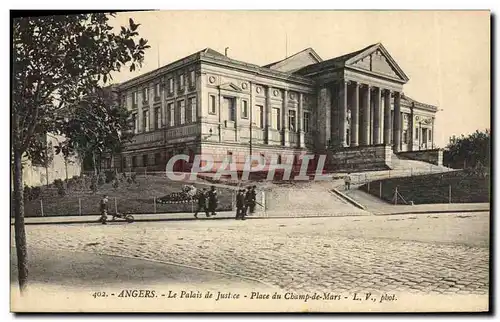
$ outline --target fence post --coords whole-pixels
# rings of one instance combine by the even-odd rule
[[[369,183],[368,181],[367,186],[368,193],[370,193],[370,181]]]
[[[380,181],[379,184],[379,198],[382,198],[382,181]]]
[[[117,200],[115,196],[114,200],[115,212],[115,214],[118,213],[117,210]]]
[[[413,175],[413,168],[412,167],[410,168],[411,172],[411,178]]]
[[[158,212],[157,211],[156,202],[156,197],[154,197],[154,213]]]
[[[452,201],[452,189],[450,184],[449,186],[449,202],[451,205]]]
[[[81,202],[81,198],[78,198],[79,206],[79,214],[81,217],[82,213]]]
[[[398,193],[398,187],[396,187],[395,190],[395,194],[394,198],[395,202],[395,205],[397,205]]]
[[[40,204],[41,214],[42,218],[44,215],[43,206],[43,202],[41,198],[40,200]]]

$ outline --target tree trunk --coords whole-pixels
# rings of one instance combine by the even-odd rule
[[[96,156],[94,151],[92,151],[92,160],[94,171],[94,175],[98,176],[97,175],[98,172],[97,167]]]
[[[15,239],[17,259],[18,269],[18,277],[21,294],[23,294],[26,289],[28,280],[28,265],[27,250],[26,235],[24,221],[24,210],[23,189],[22,166],[22,153],[16,148],[14,148],[14,204],[15,226]]]

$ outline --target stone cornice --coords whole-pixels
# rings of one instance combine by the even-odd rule
[[[201,61],[207,63],[221,66],[225,67],[229,67],[243,71],[252,73],[256,75],[265,77],[272,78],[283,81],[296,83],[302,85],[310,86],[314,85],[314,81],[310,78],[302,77],[288,73],[285,73],[251,64],[238,61],[228,58],[223,58],[218,56],[207,54],[202,54],[200,58]]]

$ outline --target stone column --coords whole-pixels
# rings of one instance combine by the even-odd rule
[[[297,118],[298,116],[297,124],[299,136],[299,147],[301,148],[305,148],[305,137],[303,129],[303,102],[304,98],[303,93],[299,93],[298,101],[298,113]]]
[[[398,152],[400,151],[401,139],[401,117],[400,100],[401,96],[400,92],[394,92],[394,119],[393,140],[393,150],[394,152]]]
[[[432,125],[431,140],[431,149],[434,149],[434,139],[435,135],[434,130],[435,117],[432,117]]]
[[[392,121],[391,114],[391,94],[390,90],[385,90],[384,93],[384,138],[383,143],[386,145],[390,145],[391,143]]]
[[[288,147],[289,145],[289,138],[288,117],[288,90],[284,90],[283,93],[283,98],[282,119],[282,131],[283,135],[282,140],[282,145]]]
[[[353,81],[353,89],[351,99],[351,129],[350,134],[351,138],[350,147],[357,147],[359,144],[359,83]]]
[[[338,119],[338,137],[339,143],[338,141],[340,147],[345,147],[347,144],[346,140],[347,118],[347,80],[342,80],[339,85],[339,97],[338,112],[339,110]]]
[[[377,145],[381,143],[381,119],[380,121],[381,115],[381,89],[379,88],[375,88],[374,93],[374,105],[373,126],[373,145]]]
[[[413,151],[414,137],[414,109],[415,103],[412,103],[410,107],[410,111],[408,129],[409,142],[408,145],[408,151]]]
[[[241,102],[241,98],[236,97],[234,101],[234,107],[235,119],[234,124],[235,138],[235,142],[238,142],[239,140],[239,111]]]
[[[271,113],[272,105],[271,107],[272,88],[268,86],[266,95],[265,116],[265,144],[269,144],[270,140],[271,120]]]
[[[362,92],[363,97],[362,104],[362,114],[361,127],[360,144],[365,146],[370,144],[369,140],[370,138],[370,109],[371,111],[370,104],[371,100],[370,95],[370,85],[364,85]]]

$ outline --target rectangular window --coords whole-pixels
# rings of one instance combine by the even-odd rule
[[[135,107],[138,103],[138,94],[136,91],[132,93],[132,98],[133,104]]]
[[[261,105],[257,105],[257,118],[256,123],[260,128],[264,128],[264,107]]]
[[[428,130],[428,141],[431,142],[432,140],[432,130]]]
[[[234,122],[236,118],[235,111],[235,107],[234,100],[235,99],[231,98],[224,97],[223,102],[224,105],[227,111],[228,119],[229,121],[233,121]]]
[[[304,124],[304,129],[303,129],[305,133],[308,133],[310,129],[310,113],[308,112],[304,112],[303,118]]]
[[[296,125],[296,111],[294,110],[289,110],[288,121],[289,130],[293,132],[295,131]]]
[[[185,84],[184,74],[181,74],[179,77],[179,89],[183,89]]]
[[[169,94],[172,94],[174,90],[174,80],[173,78],[169,78],[168,81],[169,86],[168,88]]]
[[[156,129],[160,129],[162,128],[162,124],[161,111],[160,107],[156,107],[155,110],[155,117]]]
[[[146,86],[143,90],[143,102],[148,102],[149,100],[149,88],[147,87]]]
[[[209,98],[209,114],[216,114],[216,99],[215,95],[210,95]]]
[[[248,119],[249,115],[248,114],[248,102],[245,100],[243,100],[242,103],[241,118]]]
[[[142,126],[143,132],[145,132],[149,131],[149,114],[147,110],[143,112]]]
[[[133,168],[137,167],[137,156],[132,156],[132,167],[135,167]]]
[[[143,161],[143,165],[144,167],[148,166],[148,155],[146,154],[145,153],[142,157]]]
[[[137,134],[138,132],[139,127],[137,113],[133,113],[131,117],[132,117],[133,131],[134,134]]]
[[[161,154],[159,153],[155,153],[154,159],[155,161],[155,165],[159,165],[161,162]]]
[[[174,105],[173,103],[169,103],[168,106],[169,119],[169,123],[171,127],[175,126],[175,114]]]
[[[193,70],[191,71],[190,72],[190,87],[195,87],[195,83],[196,79],[195,76],[196,78],[195,71]]]
[[[272,125],[275,130],[281,130],[280,113],[280,109],[278,108],[272,108]]]
[[[159,99],[161,95],[160,86],[161,86],[160,83],[156,83],[158,84],[155,84],[155,99]]]
[[[196,103],[196,99],[194,96],[192,99],[191,97],[189,101],[191,116],[191,122],[196,122],[196,113],[197,115],[196,107],[197,109]]]
[[[419,128],[416,128],[415,131],[415,137],[418,141],[419,137],[419,131],[420,133]]]
[[[410,143],[408,141],[408,134],[407,130],[404,130],[403,132],[403,136],[402,140],[404,144]]]
[[[177,104],[178,104],[179,113],[180,117],[179,124],[185,124],[185,101],[183,100],[179,100]]]

